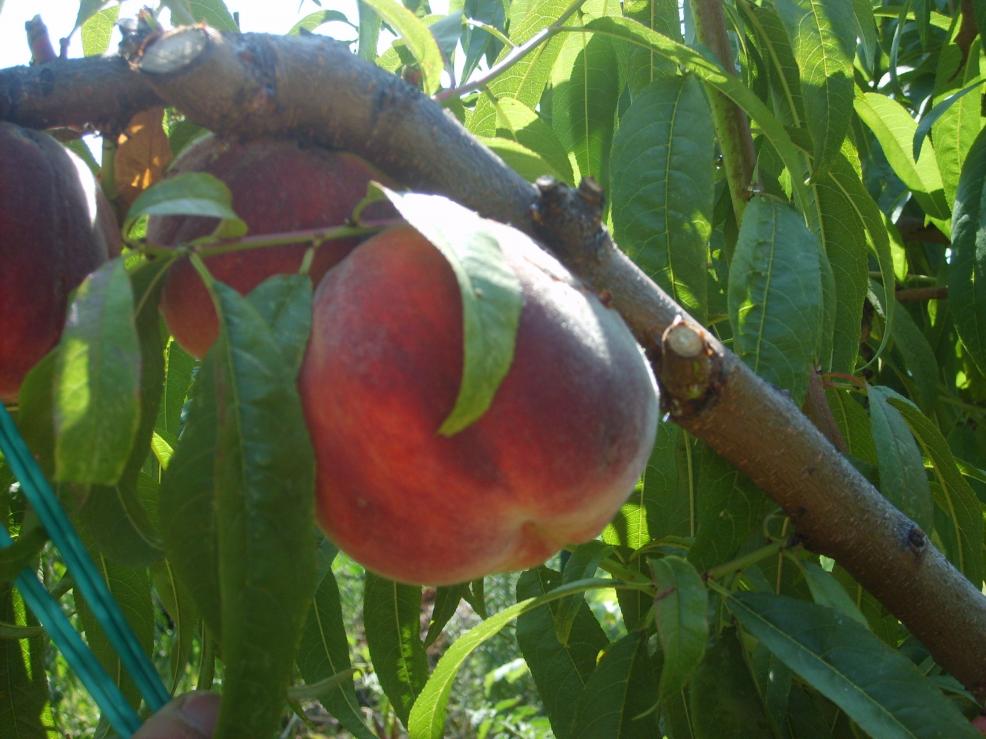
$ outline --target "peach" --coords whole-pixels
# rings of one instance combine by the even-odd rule
[[[267,234],[342,225],[365,194],[370,179],[383,180],[382,176],[356,155],[313,147],[303,147],[293,141],[268,139],[239,142],[208,136],[190,146],[174,163],[172,173],[205,171],[224,181],[231,191],[234,211],[246,222],[250,234]],[[163,290],[161,311],[172,334],[186,350],[200,359],[216,339],[218,329],[214,307],[203,283],[188,260],[181,260],[171,268]],[[309,243],[287,245],[212,256],[204,260],[213,276],[245,295],[272,274],[298,272]],[[209,234],[218,223],[211,218],[170,216],[149,218],[147,237],[151,243],[172,246]],[[309,272],[314,284],[358,243],[358,238],[329,241],[318,248]],[[377,217],[389,212],[374,204],[368,214]]]
[[[47,134],[0,121],[0,301],[0,401],[15,400],[23,377],[57,342],[63,328],[68,295],[93,270],[119,250],[120,237],[113,214],[90,170],[83,161]]]
[[[407,583],[448,584],[539,564],[562,546],[593,539],[620,507],[642,473],[653,444],[658,414],[658,392],[650,367],[622,319],[573,278],[556,260],[523,239],[503,245],[504,257],[520,280],[524,299],[513,362],[484,416],[449,438],[437,433],[457,398],[463,363],[462,301],[453,272],[437,249],[410,227],[396,227],[365,241],[322,280],[315,294],[313,328],[298,384],[317,461],[317,508],[320,525],[340,548],[373,572]]]

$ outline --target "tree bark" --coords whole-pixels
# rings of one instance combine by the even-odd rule
[[[419,191],[443,194],[483,214],[534,235],[620,313],[653,359],[662,382],[663,400],[673,419],[743,471],[783,508],[809,547],[834,558],[906,625],[941,665],[981,698],[986,697],[986,598],[935,549],[924,532],[894,507],[831,445],[785,394],[768,385],[690,317],[618,250],[600,222],[600,190],[587,181],[577,191],[546,178],[533,186],[507,167],[436,103],[397,78],[351,54],[346,46],[318,36],[223,35],[202,26],[178,29],[150,42],[129,69],[121,60],[90,59],[0,70],[0,119],[35,127],[88,124],[115,125],[137,110],[164,102],[211,130],[244,137],[264,135],[291,136],[357,152],[398,181]]]

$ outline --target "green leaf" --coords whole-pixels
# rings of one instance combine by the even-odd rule
[[[114,486],[99,486],[92,488],[78,513],[80,528],[89,547],[117,563],[133,567],[146,566],[159,560],[163,555],[163,545],[159,535],[138,495],[137,476],[133,480]],[[156,499],[157,488],[155,484],[152,497]]]
[[[677,70],[674,64],[652,50],[639,47],[627,48],[621,43],[616,50],[624,70],[623,75],[626,80],[631,97],[635,99],[638,91],[660,78],[676,76]],[[676,0],[645,0],[624,3],[624,14],[652,30],[681,42],[681,34],[678,4]]]
[[[876,59],[879,52],[879,37],[871,0],[853,0],[854,17],[858,28],[858,33],[862,48],[862,57],[867,70],[870,71],[874,69]]]
[[[813,178],[825,171],[841,146],[849,127],[853,96],[853,61],[856,44],[856,25],[851,0],[777,0],[776,9],[788,33],[792,49],[800,71],[800,83],[807,124],[813,140]]]
[[[158,416],[155,426],[155,433],[159,434],[173,448],[178,444],[179,434],[182,427],[182,412],[190,390],[196,360],[182,348],[174,339],[170,339],[165,352],[166,372]]]
[[[359,57],[368,61],[372,61],[377,57],[378,41],[382,23],[380,16],[363,0],[357,0],[357,5],[359,20],[358,53]]]
[[[98,56],[103,54],[108,50],[120,9],[118,4],[98,12],[86,19],[81,28],[81,39],[84,56]]]
[[[562,144],[573,154],[579,173],[579,179],[589,175],[601,183],[608,180],[610,150],[613,137],[615,113],[620,90],[617,59],[612,42],[607,38],[576,32],[568,35],[551,72],[551,123]]]
[[[754,33],[756,40],[767,65],[769,80],[772,90],[772,97],[779,115],[789,124],[800,128],[805,125],[805,110],[801,90],[801,76],[791,43],[784,25],[775,8],[770,5],[754,5],[747,3],[741,3],[737,6],[742,12],[745,22]]]
[[[843,183],[858,177],[855,169],[843,153],[837,153],[830,162],[829,170],[815,179],[814,187],[819,210],[819,219],[822,226],[820,236],[834,276],[835,292],[835,306],[833,348],[829,370],[850,374],[854,371],[860,343],[860,328],[863,317],[863,308],[868,286],[868,261],[867,224],[857,205],[851,199]]]
[[[912,193],[919,206],[930,216],[941,219],[949,218],[949,209],[945,200],[941,175],[930,143],[922,147],[920,158],[914,160],[912,143],[916,132],[917,124],[908,112],[899,102],[879,93],[865,92],[856,96],[854,103],[855,111],[874,134],[894,172]]]
[[[54,393],[56,479],[84,483],[113,484],[119,479],[126,466],[140,419],[139,388],[141,360],[139,343],[133,316],[133,300],[130,283],[121,258],[104,264],[82,282],[70,307],[56,362]]]
[[[868,392],[872,433],[875,440],[880,479],[880,489],[884,496],[925,531],[931,531],[933,527],[933,505],[930,488],[924,468],[921,452],[904,419],[896,409],[888,403],[889,391],[885,388],[870,386]]]
[[[313,685],[351,669],[348,641],[343,619],[339,589],[334,574],[329,570],[325,574],[311,602],[297,655],[298,668],[306,684]],[[359,739],[374,739],[374,735],[363,721],[352,678],[350,675],[319,695],[319,700],[328,712],[341,722],[344,728]]]
[[[562,583],[594,577],[601,561],[612,551],[613,546],[598,540],[592,540],[576,547],[564,565]],[[557,638],[563,645],[568,643],[574,622],[585,603],[585,598],[581,595],[571,596],[554,605],[554,619]]]
[[[894,297],[895,283],[893,259],[890,244],[889,224],[863,183],[855,167],[844,154],[840,153],[833,162],[827,175],[816,183],[816,190],[819,194],[819,207],[823,209],[820,221],[825,229],[825,222],[831,224],[836,219],[840,205],[852,209],[842,217],[865,224],[868,246],[876,260],[881,275],[882,297],[888,331],[892,330],[894,319]],[[833,363],[834,369],[845,360],[849,340],[846,334],[855,311],[853,301],[858,289],[854,282],[858,277],[858,245],[833,244],[840,233],[849,233],[858,236],[855,224],[841,228],[828,228],[825,246],[837,278],[837,325],[842,333],[841,340],[836,342]],[[889,338],[887,333],[882,339],[876,354],[881,354]],[[852,285],[840,284],[839,280],[849,280]],[[855,345],[859,343],[857,330]]]
[[[176,692],[180,680],[184,677],[191,658],[196,638],[200,633],[201,621],[187,591],[176,578],[169,562],[164,560],[151,568],[151,576],[155,591],[173,626],[174,637],[171,647],[170,661],[171,677],[169,688],[172,693]]]
[[[214,488],[222,629],[221,648],[226,667],[218,731],[219,735],[268,736],[276,727],[291,677],[296,649],[314,585],[314,548],[311,543],[314,491],[314,459],[295,383],[297,347],[287,347],[285,337],[300,334],[280,324],[278,341],[252,302],[218,281],[210,286],[221,327],[219,339],[207,355],[200,373],[212,374],[215,391],[217,436],[214,465]]]
[[[152,653],[154,641],[154,610],[152,600],[149,574],[145,568],[133,568],[115,564],[101,557],[94,557],[95,564],[107,583],[110,592],[145,653]],[[81,623],[85,632],[86,640],[92,651],[109,675],[113,677],[130,704],[135,708],[140,707],[141,695],[133,681],[122,665],[119,655],[103,631],[99,621],[93,613],[88,603],[76,589],[74,593]]]
[[[208,25],[218,30],[233,33],[238,33],[239,29],[234,19],[223,0],[166,0],[163,4],[171,9],[172,13],[180,23],[204,22]]]
[[[496,125],[495,101],[505,97],[516,99],[532,109],[539,104],[555,60],[558,56],[564,43],[564,36],[557,36],[535,46],[534,50],[504,70],[492,80],[478,100],[475,109],[468,120],[468,129],[476,135],[493,136]],[[560,16],[570,9],[571,0],[540,0],[525,6],[515,3],[518,10],[527,10],[521,22],[513,22],[513,12],[515,8],[511,8],[510,40],[518,46],[532,40],[537,35],[546,33],[546,29],[558,20]],[[504,48],[498,56],[493,65],[500,64],[511,55],[514,49]]]
[[[932,462],[932,468],[940,488],[939,506],[945,511],[957,544],[956,551],[951,553],[951,558],[972,583],[982,583],[984,575],[983,548],[984,532],[981,504],[960,470],[959,464],[953,455],[946,439],[932,421],[922,414],[913,403],[891,391],[887,391],[889,403],[903,415],[926,455]],[[942,527],[939,522],[939,534]]]
[[[708,306],[708,242],[710,237],[714,192],[714,139],[710,113],[704,91],[696,78],[690,76],[659,79],[639,91],[623,116],[613,141],[611,193],[614,237],[623,249],[682,306],[701,321],[706,321]]]
[[[234,223],[241,234],[246,232],[246,225],[232,209],[232,198],[229,188],[220,180],[208,173],[182,173],[162,180],[140,194],[131,205],[125,220],[123,230],[126,234],[138,217],[145,215],[189,215],[222,219]]]
[[[981,127],[981,95],[968,96],[968,92],[982,87],[984,77],[979,75],[980,63],[979,40],[972,45],[968,55],[965,78],[967,82],[976,81],[937,104],[921,121],[919,129],[925,124],[925,120],[939,113],[940,117],[932,120],[931,129],[935,147],[935,152],[942,178],[946,201],[954,204],[962,166]]]
[[[540,597],[521,601],[491,616],[459,637],[442,656],[415,702],[407,725],[411,739],[441,739],[444,734],[445,711],[455,676],[465,660],[474,649],[497,634],[508,624],[519,616],[543,605],[571,594],[593,589],[619,587],[620,583],[610,579],[580,581],[561,586]]]
[[[815,561],[804,561],[800,559],[796,559],[811,592],[813,601],[818,605],[828,607],[843,614],[868,629],[869,625],[865,617],[843,586],[830,572],[825,570]]]
[[[527,663],[555,735],[561,737],[571,736],[577,709],[576,697],[580,695],[596,665],[598,655],[609,643],[602,629],[586,603],[582,593],[567,596],[561,603],[569,602],[574,599],[577,606],[564,644],[559,640],[551,607],[532,610],[521,615],[517,620],[516,633],[517,643]],[[517,596],[518,600],[544,596],[559,585],[561,580],[558,573],[544,566],[523,572],[517,582]]]
[[[509,241],[530,243],[531,248],[538,248],[528,236],[508,226],[481,218],[475,213],[441,196],[410,193],[401,194],[387,190],[388,197],[403,217],[438,249],[448,262],[456,277],[463,303],[464,364],[462,380],[454,408],[438,430],[441,435],[451,436],[477,420],[488,408],[500,383],[510,368],[523,301],[519,279],[503,258],[500,245]]]
[[[691,509],[693,489],[688,458],[688,438],[679,426],[671,424],[658,424],[654,446],[645,469],[643,482],[637,486],[602,534],[603,541],[635,550],[642,548],[653,540],[669,535],[689,535],[692,530]]]
[[[682,690],[703,658],[709,633],[708,610],[708,592],[699,574],[687,560],[673,556],[667,556],[660,559],[650,559],[650,566],[656,587],[655,604],[655,616],[657,631],[663,652],[663,662],[658,693],[663,699]]]
[[[78,28],[84,25],[87,20],[99,12],[103,5],[108,4],[110,0],[80,0],[79,4],[79,8],[73,28]]]
[[[571,184],[575,181],[568,155],[551,126],[542,119],[537,112],[514,98],[503,97],[496,102],[496,131],[499,138],[509,138],[536,153],[547,163],[558,179]]]
[[[54,723],[49,702],[48,682],[45,670],[45,637],[40,633],[33,633],[29,638],[11,639],[0,639],[0,695],[4,696],[0,704],[0,735],[20,739],[46,739],[54,735],[48,730]],[[18,592],[9,583],[0,583],[0,621],[27,629],[37,627],[37,622],[27,610]]]
[[[190,595],[212,635],[218,641],[221,635],[219,564],[214,486],[215,482],[214,464],[218,450],[217,403],[214,373],[204,364],[191,387],[187,420],[183,433],[162,479],[159,505],[160,527],[166,555],[176,578]]]
[[[951,702],[944,697],[907,657],[885,644],[859,624],[841,613],[797,599],[765,593],[741,593],[727,599],[727,605],[743,627],[805,681],[842,709],[867,734],[886,738],[923,736],[976,737],[977,733]]]
[[[802,217],[787,204],[762,195],[751,199],[745,211],[730,269],[727,298],[730,322],[734,333],[735,351],[755,372],[776,385],[789,391],[796,403],[800,403],[806,390],[808,374],[814,361],[822,315],[821,273],[817,239],[805,226]]]
[[[646,632],[632,632],[610,646],[591,675],[578,701],[574,736],[603,739],[651,739],[659,735],[657,724],[657,714],[654,709],[657,679],[653,661],[648,654]]]
[[[744,475],[705,444],[696,445],[693,464],[698,471],[696,488],[701,491],[697,498],[696,522],[697,528],[693,542],[688,552],[688,559],[697,570],[703,571],[732,559],[751,535],[760,530],[764,516],[770,503],[764,494]]]
[[[689,706],[695,739],[743,739],[771,736],[769,725],[760,695],[750,673],[741,643],[734,628],[720,634],[710,646],[692,679],[688,690]]]
[[[367,643],[374,669],[383,690],[401,721],[407,726],[412,706],[428,679],[428,661],[420,635],[421,588],[394,582],[367,572],[364,590],[363,617]]]
[[[592,20],[586,26],[586,30],[618,39],[643,48],[649,49],[674,62],[729,98],[741,108],[755,121],[774,148],[789,171],[798,175],[792,177],[791,184],[798,201],[804,205],[811,201],[810,194],[800,174],[804,171],[801,152],[794,144],[784,126],[748,86],[733,75],[726,73],[718,63],[691,48],[628,18],[603,17]]]
[[[422,85],[425,93],[431,95],[439,89],[444,65],[441,52],[429,28],[419,19],[396,0],[360,0],[366,5],[370,7],[399,35],[418,64],[422,74]]]
[[[564,182],[564,175],[553,167],[541,154],[511,139],[476,136],[477,140],[492,151],[503,160],[505,164],[516,172],[524,179],[532,182],[542,176],[549,176]]]
[[[982,129],[976,138],[964,163],[958,186],[952,223],[952,254],[947,270],[950,312],[963,345],[981,373],[986,373],[986,206],[986,129]]]
[[[298,274],[281,274],[269,277],[250,292],[247,299],[270,329],[271,335],[288,365],[288,371],[293,377],[298,372],[306,349],[312,323],[312,296],[311,281],[307,276]]]
[[[330,22],[339,22],[352,25],[344,13],[336,10],[322,10],[310,13],[295,23],[287,33],[287,35],[297,35],[302,31],[313,32],[319,27]]]
[[[913,384],[912,396],[924,410],[930,412],[937,404],[940,384],[939,373],[939,362],[925,334],[905,307],[898,303],[894,310],[893,339],[895,348],[901,356],[908,375]]]

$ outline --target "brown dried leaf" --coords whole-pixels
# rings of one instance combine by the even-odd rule
[[[133,202],[142,192],[161,179],[171,158],[170,144],[162,126],[163,107],[155,107],[137,113],[130,121],[126,129],[120,134],[114,161],[118,203],[118,211],[125,212]]]

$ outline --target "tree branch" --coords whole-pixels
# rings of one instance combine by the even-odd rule
[[[290,135],[358,152],[392,177],[419,190],[446,195],[483,214],[538,236],[567,266],[595,290],[608,296],[653,358],[664,385],[664,401],[676,422],[709,444],[769,494],[791,518],[805,543],[834,558],[905,624],[943,666],[980,697],[986,696],[986,598],[932,546],[926,535],[873,488],[782,392],[768,385],[691,318],[619,251],[601,224],[601,192],[588,181],[576,191],[547,179],[532,187],[476,141],[434,102],[397,78],[350,54],[346,47],[321,37],[224,36],[203,27],[179,29],[150,44],[133,72],[114,60],[95,59],[0,71],[0,118],[35,127],[88,121],[127,118],[138,108],[163,101],[180,109],[193,121],[223,133],[243,136]],[[676,320],[695,334],[693,338],[666,331]]]

